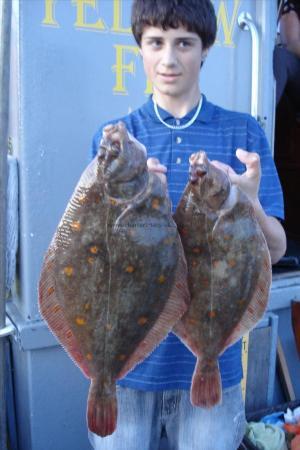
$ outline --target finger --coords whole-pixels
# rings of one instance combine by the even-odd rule
[[[165,174],[166,172],[167,174],[167,169],[165,165],[160,164],[159,160],[155,158],[149,158],[147,161],[148,170],[151,171]]]
[[[238,148],[236,151],[236,155],[239,160],[244,164],[246,165],[247,173],[248,177],[249,176],[259,175],[260,171],[260,159],[259,155],[255,152],[250,152],[246,151],[243,149]]]

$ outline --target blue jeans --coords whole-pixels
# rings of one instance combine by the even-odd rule
[[[204,409],[192,406],[190,402],[190,392],[183,390],[170,390],[155,392],[145,392],[117,386],[118,414],[117,429],[112,435],[102,438],[92,433],[88,433],[90,441],[95,450],[159,450],[161,436],[163,432],[167,435],[169,450],[236,450],[243,439],[245,428],[245,413],[240,384],[224,390],[222,404],[210,409]]]

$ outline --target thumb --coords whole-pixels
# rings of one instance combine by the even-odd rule
[[[246,166],[246,170],[245,175],[248,177],[259,177],[261,168],[260,167],[260,159],[259,155],[255,152],[249,152],[243,149],[238,148],[236,151],[236,155],[239,160]]]
[[[150,157],[147,161],[148,170],[165,174],[167,172],[167,168],[163,165],[160,162],[157,158]]]

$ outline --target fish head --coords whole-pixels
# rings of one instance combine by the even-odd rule
[[[189,173],[191,188],[196,198],[202,205],[206,205],[211,210],[216,211],[220,208],[227,198],[229,194],[231,185],[228,175],[222,170],[211,164],[204,151],[199,151],[199,152],[192,154],[189,159],[190,166]]]
[[[147,156],[145,147],[132,136],[126,129],[124,123],[118,122],[117,124],[109,125],[104,128],[103,132],[103,136],[100,142],[98,153],[98,170],[106,183],[123,183],[131,180],[145,172],[147,168]]]

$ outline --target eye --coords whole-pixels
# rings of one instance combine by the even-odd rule
[[[162,39],[153,37],[154,38],[149,38],[145,40],[145,45],[152,49],[156,50],[161,48],[163,44]]]
[[[182,40],[178,42],[178,47],[183,49],[187,48],[191,46],[191,42],[186,40]]]
[[[161,47],[162,45],[162,41],[159,39],[155,39],[150,42],[150,43],[152,47],[152,48],[156,49]]]

